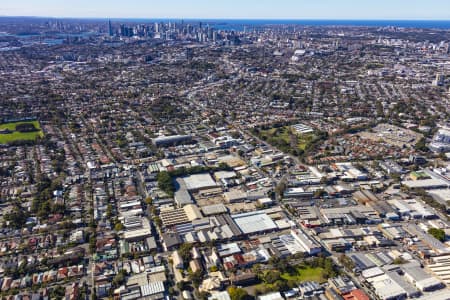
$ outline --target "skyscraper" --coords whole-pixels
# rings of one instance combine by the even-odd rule
[[[111,22],[111,20],[108,21],[109,36],[113,36],[113,30]]]
[[[433,82],[433,86],[443,86],[445,82],[445,75],[443,74],[436,74],[436,77],[434,81]]]

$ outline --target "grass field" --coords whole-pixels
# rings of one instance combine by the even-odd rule
[[[259,136],[264,140],[283,151],[295,154],[299,150],[303,152],[313,143],[316,136],[312,133],[304,134],[297,134],[293,132],[290,126],[284,126],[286,127],[272,128],[265,130],[260,130]],[[296,147],[291,146],[296,144]]]
[[[44,135],[40,125],[38,121],[27,121],[23,122],[16,122],[10,123],[0,124],[0,132],[7,129],[14,132],[6,134],[0,134],[0,144],[7,144],[16,141],[24,141],[35,140],[39,137],[43,137]],[[39,131],[31,132],[22,132],[16,131],[16,126],[20,124],[30,124],[30,123],[34,125],[35,128],[39,129]]]
[[[286,284],[289,282],[297,285],[300,283],[308,281],[314,281],[319,283],[323,283],[327,281],[325,278],[325,270],[320,267],[313,268],[308,266],[300,265],[295,267],[289,272],[284,273],[280,274],[280,280]],[[250,286],[245,288],[248,293],[252,295],[264,294],[275,291],[280,291],[278,281],[274,283],[270,283],[262,282],[258,284]],[[264,272],[273,272],[269,270]]]
[[[315,281],[321,283],[325,282],[326,281],[323,276],[324,272],[325,271],[321,268],[301,267],[297,267],[295,272],[293,274],[285,273],[281,274],[281,277],[286,280],[292,280],[298,282],[311,281]]]
[[[266,136],[268,138],[273,138],[280,139],[286,142],[286,143],[290,143],[290,127],[286,126],[286,127],[273,128],[265,130],[261,130],[261,134],[262,136]]]
[[[307,133],[309,134],[305,134],[297,135],[298,141],[298,145],[299,149],[304,150],[306,150],[308,146],[312,143],[315,137],[315,135],[311,133]]]

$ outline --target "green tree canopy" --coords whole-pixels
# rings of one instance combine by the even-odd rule
[[[227,290],[230,296],[231,300],[251,300],[252,298],[244,289],[235,287],[236,286],[230,286]]]
[[[435,228],[430,228],[427,232],[438,240],[442,242],[446,241],[445,240],[445,231],[441,229]]]

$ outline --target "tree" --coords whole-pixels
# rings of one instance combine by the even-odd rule
[[[30,208],[32,212],[37,212],[39,208],[40,201],[39,198],[35,197],[32,201],[31,206]]]
[[[406,260],[405,259],[401,257],[398,257],[393,260],[393,264],[399,265],[402,264],[406,263]]]
[[[325,258],[325,260],[323,261],[324,275],[328,278],[336,277],[338,274],[338,273],[333,262],[331,258]]]
[[[252,297],[248,295],[248,294],[245,289],[234,287],[236,286],[230,286],[227,290],[230,296],[231,300],[247,300],[252,299]]]
[[[162,221],[160,217],[156,216],[153,218],[153,220],[155,224],[158,228],[161,228],[162,224]]]
[[[252,267],[252,272],[256,274],[260,274],[261,270],[262,272],[262,268],[261,264],[254,264]]]
[[[208,292],[203,291],[201,292],[197,292],[196,295],[197,297],[196,298],[200,300],[207,300],[210,295]]]
[[[145,203],[148,205],[152,205],[153,203],[153,199],[149,196],[145,199]]]
[[[65,206],[64,204],[60,204],[56,203],[56,204],[51,205],[51,212],[55,214],[56,213],[60,214],[64,214],[65,212]]]
[[[314,192],[314,197],[316,198],[320,198],[326,195],[327,194],[326,191],[319,189],[315,191]]]
[[[95,253],[96,249],[96,238],[95,236],[91,236],[89,240],[89,247],[91,254]]]
[[[175,189],[172,178],[168,172],[164,171],[162,172],[161,172],[157,175],[158,187],[169,195],[172,196],[174,195]]]
[[[428,152],[429,150],[427,146],[426,147],[426,142],[425,138],[422,137],[416,144],[415,146],[415,150],[423,152]]]
[[[269,284],[273,284],[279,280],[281,279],[281,275],[279,271],[272,270],[264,273],[263,279],[265,283]]]
[[[218,267],[214,265],[215,266],[211,266],[210,268],[210,272],[217,272],[218,271]]]
[[[170,296],[171,294],[171,296],[175,295],[175,289],[173,287],[169,287],[168,292]]]
[[[441,229],[435,228],[430,228],[428,231],[428,233],[438,240],[442,242],[444,242],[446,238],[445,237],[445,231]]]
[[[16,229],[22,228],[25,223],[26,223],[27,215],[24,209],[23,209],[19,206],[15,206],[13,210],[9,213],[4,215],[4,219],[9,222],[9,226]]]
[[[182,291],[186,290],[189,286],[188,282],[184,281],[179,281],[176,285],[179,290]]]
[[[116,275],[113,279],[114,280],[112,282],[113,286],[118,287],[125,283],[125,278],[127,274],[125,270],[123,269],[121,269]]]
[[[352,271],[354,269],[355,265],[353,261],[349,257],[344,254],[342,254],[339,258],[339,262],[348,270]]]
[[[189,274],[189,279],[192,283],[195,288],[198,288],[200,285],[203,279],[203,272],[200,270],[195,271],[197,272],[193,272]]]
[[[278,272],[284,273],[289,271],[289,265],[286,259],[280,258],[274,256],[269,259],[269,264],[271,264],[274,269],[280,271]]]
[[[278,291],[285,291],[289,289],[289,287],[286,280],[280,278],[280,279],[275,282],[274,283],[274,284]]]
[[[278,195],[283,196],[285,189],[286,191],[287,185],[287,184],[285,180],[281,180],[283,181],[279,181],[281,182],[276,186],[275,191]]]
[[[124,229],[124,226],[120,221],[116,223],[114,227],[115,232],[116,231],[120,231]]]
[[[305,257],[305,253],[303,252],[299,252],[293,255],[294,260],[295,259],[304,259]]]
[[[192,244],[186,243],[184,243],[179,247],[178,252],[182,258],[184,262],[187,262],[191,260],[192,256],[191,252],[192,246]]]
[[[51,211],[51,209],[50,200],[46,200],[41,203],[40,202],[39,208],[37,214],[38,217],[42,219],[46,219]]]
[[[107,207],[106,212],[106,216],[108,219],[111,218],[113,210],[113,208],[111,204],[108,204]]]
[[[50,297],[56,299],[62,299],[65,295],[65,288],[63,286],[59,285],[52,288],[50,293]]]

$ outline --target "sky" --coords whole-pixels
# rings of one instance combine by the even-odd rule
[[[0,16],[30,16],[63,17],[108,18],[160,18],[247,19],[369,19],[406,19],[410,20],[421,19],[450,20],[450,0],[119,0],[0,0]]]

